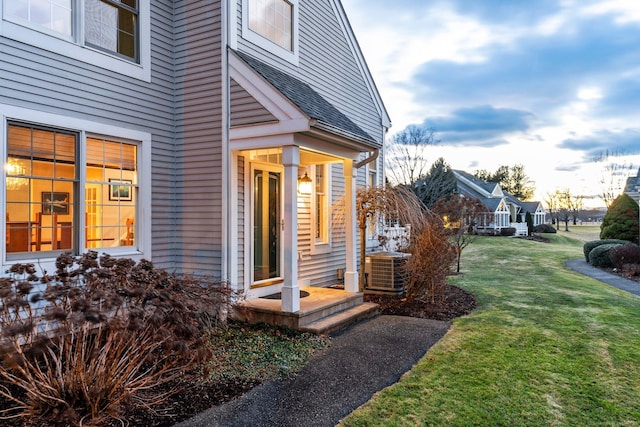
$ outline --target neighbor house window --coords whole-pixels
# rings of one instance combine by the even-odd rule
[[[148,68],[150,61],[150,2],[142,2],[138,0],[0,0],[3,23],[0,27],[0,35],[27,43],[49,51],[67,56],[139,78],[150,79],[150,72]]]
[[[70,251],[78,253],[87,248],[104,248],[124,246],[135,246],[135,230],[137,206],[137,147],[135,143],[99,137],[82,137],[82,133],[18,123],[9,123],[7,127],[7,157],[5,163],[6,213],[6,244],[7,256],[16,259],[28,253],[29,257],[50,256],[57,251]],[[80,151],[81,140],[86,149]],[[84,161],[80,157],[80,152],[84,153]]]
[[[298,12],[298,0],[243,0],[243,37],[255,44],[291,62],[296,63],[298,58],[297,54]]]

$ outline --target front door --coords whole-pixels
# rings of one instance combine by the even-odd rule
[[[282,170],[276,167],[259,165],[255,165],[252,169],[253,224],[253,286],[267,285],[280,280],[282,276],[282,200]]]

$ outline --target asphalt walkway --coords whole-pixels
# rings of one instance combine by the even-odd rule
[[[261,427],[266,426],[286,427],[290,426],[323,427],[333,427],[343,418],[370,399],[376,392],[394,383],[420,359],[432,345],[444,336],[451,325],[447,322],[406,317],[383,315],[357,324],[334,336],[330,348],[314,358],[296,375],[290,379],[266,382],[233,401],[212,408],[176,426],[182,427],[241,426]]]
[[[637,296],[640,296],[640,283],[612,274],[590,265],[582,258],[580,259],[575,259],[567,261],[566,266],[570,269],[593,278],[609,285],[628,292]]]

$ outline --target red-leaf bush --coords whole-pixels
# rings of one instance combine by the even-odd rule
[[[157,388],[183,375],[198,362],[207,359],[206,334],[212,327],[224,324],[230,300],[229,292],[225,284],[193,276],[181,276],[154,268],[151,262],[144,260],[137,263],[129,259],[117,259],[90,252],[78,258],[65,253],[56,260],[57,271],[52,275],[38,276],[33,264],[16,264],[10,268],[10,277],[0,278],[0,396],[14,405],[0,409],[0,417],[5,419],[21,417],[31,423],[49,425],[103,425],[119,419],[126,405],[154,406],[169,397]]]
[[[627,264],[640,264],[640,246],[633,244],[626,244],[619,247],[614,248],[610,251],[609,256],[614,267],[620,269]]]

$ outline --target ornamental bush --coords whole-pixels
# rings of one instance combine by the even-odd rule
[[[206,334],[212,326],[224,324],[230,296],[225,284],[190,276],[179,276],[153,267],[151,262],[144,260],[137,263],[130,259],[117,259],[89,252],[78,258],[67,253],[57,257],[55,274],[39,276],[33,264],[17,264],[11,267],[8,277],[0,278],[0,396],[4,400],[0,413],[0,419],[21,418],[30,425],[67,426],[127,424],[121,417],[123,408],[133,403],[147,407],[162,403],[168,396],[166,390],[158,390],[166,383],[182,376],[197,363],[206,360],[210,351],[206,346]]]
[[[514,236],[516,233],[516,229],[512,227],[508,227],[504,228],[501,228],[500,231],[500,236]]]
[[[537,233],[557,233],[557,231],[552,225],[548,224],[544,223],[546,224],[540,224],[534,227],[534,231]]]
[[[633,244],[627,244],[620,247],[615,248],[611,250],[609,255],[613,265],[615,268],[622,269],[625,265],[630,264],[640,264],[640,246]]]
[[[595,248],[602,245],[607,244],[619,244],[624,245],[630,243],[626,240],[614,239],[605,239],[603,240],[597,240],[585,242],[583,246],[583,251],[586,261],[589,262],[589,256],[591,251]]]
[[[605,268],[611,268],[614,266],[610,257],[611,251],[615,248],[622,247],[622,244],[613,243],[609,243],[598,246],[592,250],[589,254],[589,262],[592,266],[596,267]]]
[[[638,204],[632,198],[625,194],[621,194],[612,203],[604,217],[601,226],[600,239],[620,239],[635,243],[638,242],[639,234],[639,211]]]

